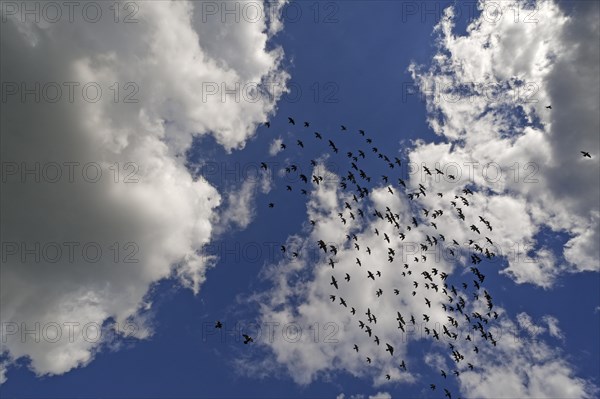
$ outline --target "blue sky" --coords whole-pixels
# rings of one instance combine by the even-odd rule
[[[405,169],[391,171],[374,156],[357,131],[363,128],[374,144],[389,156],[402,158],[403,163],[435,160],[435,145],[451,144],[444,161],[469,153],[510,166],[511,155],[517,162],[537,162],[554,149],[563,141],[552,139],[563,115],[539,116],[547,103],[558,104],[555,85],[548,83],[559,67],[543,76],[520,74],[543,87],[535,94],[540,104],[520,108],[513,101],[491,106],[486,110],[497,115],[498,128],[515,125],[513,138],[505,141],[488,137],[489,149],[497,145],[496,159],[477,151],[488,144],[479,142],[480,119],[443,104],[438,109],[413,91],[420,88],[411,75],[411,65],[421,66],[416,75],[432,81],[443,67],[431,60],[452,45],[445,42],[438,48],[439,33],[433,33],[443,10],[454,2],[436,2],[440,15],[406,15],[409,6],[421,11],[422,2],[358,1],[316,3],[303,1],[284,6],[283,29],[268,40],[270,48],[281,48],[285,55],[279,67],[289,73],[291,86],[301,90],[283,96],[269,114],[270,128],[258,124],[255,134],[246,138],[244,149],[229,151],[216,135],[199,132],[189,144],[172,151],[184,151],[188,165],[200,165],[200,174],[223,197],[222,205],[214,212],[222,221],[230,211],[228,199],[241,195],[246,171],[253,171],[263,161],[279,169],[294,162],[310,173],[309,161],[330,153],[326,166],[348,173],[346,151],[362,147],[368,155],[362,166],[376,179],[387,173],[392,181],[411,178]],[[307,198],[298,194],[300,184],[275,175],[266,194],[255,184],[249,197],[250,220],[246,226],[217,222],[203,255],[218,255],[196,294],[174,276],[152,280],[144,300],[152,306],[140,313],[154,332],[147,339],[117,338],[102,346],[87,365],[39,377],[26,356],[10,361],[0,392],[3,397],[332,397],[386,393],[395,398],[441,397],[445,386],[457,397],[493,397],[503,390],[477,390],[468,380],[442,379],[435,367],[427,366],[426,355],[444,352],[426,340],[410,341],[404,357],[415,380],[376,384],[376,372],[359,374],[343,353],[324,370],[304,359],[296,363],[283,346],[258,343],[243,345],[238,334],[220,339],[212,325],[219,319],[229,328],[237,322],[248,330],[251,323],[264,323],[283,308],[302,314],[303,304],[323,315],[328,309],[302,295],[285,299],[278,307],[270,300],[285,291],[273,278],[273,272],[318,291],[320,275],[312,269],[323,268],[326,261],[310,262],[303,269],[292,271],[278,249],[282,243],[291,248],[290,235],[309,242],[312,238],[307,227]],[[543,332],[536,342],[518,328],[524,346],[546,354],[542,362],[568,370],[566,386],[572,383],[590,393],[600,384],[600,347],[596,341],[600,333],[598,257],[590,264],[583,255],[564,253],[567,241],[584,233],[559,216],[570,210],[574,216],[590,222],[592,246],[597,253],[597,190],[588,193],[592,203],[571,199],[585,196],[561,191],[544,181],[557,165],[540,165],[540,184],[533,187],[508,186],[495,192],[480,182],[474,183],[485,209],[506,204],[489,198],[517,198],[531,217],[532,235],[527,237],[536,264],[544,262],[540,252],[552,254],[550,270],[543,268],[539,275],[500,272],[508,268],[527,268],[526,264],[509,265],[507,258],[484,262],[479,267],[486,275],[486,289],[493,295],[494,303],[516,327],[518,315],[526,313]],[[592,154],[587,178],[598,177],[598,132],[575,135],[578,144],[585,143]],[[582,18],[578,6],[544,3],[540,18],[556,18],[558,11],[570,14],[573,19]],[[557,41],[597,39],[598,30],[583,31],[551,31]],[[548,133],[548,143],[537,144],[534,139],[520,148],[516,137],[528,135],[526,126]],[[457,16],[453,33],[467,36],[468,14]],[[532,397],[551,396],[561,391],[533,391],[536,377],[522,389]],[[453,133],[445,125],[464,124],[472,116],[473,124],[451,129],[474,130],[473,137]],[[498,28],[498,35],[514,35],[509,42],[519,47],[519,35],[506,26]],[[162,111],[161,117],[178,125],[184,113]],[[430,125],[430,117],[439,112],[447,119],[437,131]],[[268,150],[277,137],[288,146],[272,157]],[[301,383],[294,377],[296,368],[314,375],[309,383]],[[522,209],[506,207],[506,231],[511,230],[512,216]],[[507,348],[505,364],[518,361],[525,369],[534,367],[518,355],[509,359]],[[471,54],[464,47],[454,47],[456,57],[478,57],[475,50]],[[560,333],[551,334],[545,316],[557,319]],[[340,154],[333,156],[325,144],[330,137],[340,148]],[[457,267],[449,278],[458,286],[464,273]],[[542,21],[536,34],[545,36],[553,23]],[[328,320],[326,314],[322,320],[299,315],[299,323]],[[285,14],[286,9],[303,11],[298,20]],[[585,96],[566,92],[565,97],[584,102]],[[447,76],[457,76],[461,72],[444,65]],[[584,112],[600,107],[596,97]],[[312,132],[322,132],[325,142],[317,142]],[[514,63],[513,71],[533,70]],[[287,116],[295,117],[296,126],[288,125]],[[304,140],[305,150],[296,146],[296,139]],[[339,345],[353,346],[340,335]],[[484,65],[502,77],[507,73]],[[566,162],[562,170],[580,167]],[[247,254],[256,248],[261,248],[256,257]],[[285,191],[286,184],[294,185],[293,193]],[[579,148],[571,156],[579,163]],[[438,385],[436,392],[429,389],[430,382]],[[310,121],[310,128],[303,128],[302,121]],[[340,132],[341,123],[349,128],[347,132]],[[588,127],[598,125],[592,116]],[[331,23],[322,21],[331,12]],[[597,75],[589,86],[598,86]],[[315,23],[316,4],[320,14]],[[557,45],[555,57],[562,57]],[[510,50],[501,55],[511,58]],[[199,175],[189,166],[189,173]]]

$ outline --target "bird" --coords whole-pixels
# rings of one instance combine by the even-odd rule
[[[248,344],[249,343],[254,342],[254,339],[248,335],[246,334],[242,334],[242,335],[244,338],[244,344]]]
[[[326,243],[322,240],[320,240],[317,242],[319,246],[319,249],[323,249],[325,253],[326,251],[327,253],[327,247]]]
[[[388,351],[389,352],[392,357],[393,355],[394,349],[390,344],[386,343],[386,351]]]
[[[549,105],[544,108],[548,109],[552,109],[552,107],[553,106]]]
[[[215,325],[215,328],[220,329],[223,327],[223,323],[222,325],[221,321],[217,321]]]
[[[581,152],[584,158],[585,157],[592,158],[589,152],[583,151],[581,151]]]
[[[338,289],[338,285],[336,279],[333,277],[335,276],[331,276],[331,280],[332,280],[330,284],[331,285],[332,285],[337,289]]]
[[[294,125],[295,125],[295,122],[293,118],[289,117],[288,118],[288,123]]]

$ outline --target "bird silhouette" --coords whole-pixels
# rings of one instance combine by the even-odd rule
[[[337,289],[338,289],[338,285],[336,279],[332,276],[331,275],[331,280],[332,280],[330,284],[331,285],[332,285]]]
[[[246,334],[242,334],[242,335],[244,339],[244,344],[248,344],[249,343],[254,342],[254,339],[248,335]]]
[[[393,355],[394,349],[390,344],[386,343],[386,351],[388,351],[389,352],[392,357]]]

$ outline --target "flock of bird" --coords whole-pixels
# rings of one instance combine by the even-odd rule
[[[495,347],[497,342],[490,328],[499,315],[495,310],[491,294],[482,286],[486,277],[477,266],[485,259],[493,259],[496,255],[493,250],[494,242],[490,236],[494,227],[484,215],[471,215],[467,212],[474,194],[468,186],[458,187],[456,193],[438,192],[419,183],[415,188],[398,176],[396,189],[390,183],[392,174],[400,168],[402,160],[397,157],[390,158],[376,147],[363,129],[356,131],[371,148],[355,149],[345,153],[349,167],[345,175],[340,177],[339,186],[352,198],[337,215],[341,224],[346,225],[349,219],[367,222],[373,218],[385,221],[391,225],[395,235],[375,229],[373,233],[381,239],[383,245],[387,246],[387,268],[401,274],[403,278],[411,280],[414,289],[409,293],[394,287],[393,294],[407,300],[423,301],[428,310],[437,305],[446,313],[447,323],[438,330],[425,326],[423,330],[433,341],[448,340],[449,357],[456,363],[452,370],[440,369],[440,376],[446,380],[451,373],[457,377],[465,370],[474,370],[477,366],[471,359],[481,351],[475,343],[476,334],[480,334],[483,343]],[[332,291],[329,299],[349,311],[356,320],[356,326],[373,339],[374,347],[364,349],[353,343],[353,349],[358,355],[365,351],[364,360],[368,365],[373,363],[369,350],[380,348],[394,357],[395,349],[391,344],[382,342],[377,334],[377,315],[368,307],[364,313],[357,311],[358,306],[337,295],[342,279],[347,282],[360,277],[345,272],[336,276],[336,256],[343,248],[318,240],[318,252],[323,251],[327,266],[332,268],[329,285]],[[470,263],[469,270],[472,277],[454,285],[448,280],[449,275],[438,267],[426,267],[427,257],[424,253],[440,245],[446,245],[450,254],[458,260],[460,254],[467,255],[462,258]],[[368,205],[366,200],[371,192],[368,183],[380,181],[391,195],[395,195],[398,190],[410,200],[412,214],[405,220],[411,220],[410,224],[402,224],[403,217],[388,206],[384,209],[375,209],[371,215],[367,211]],[[367,270],[358,272],[366,280],[379,281],[382,277],[382,268],[370,271],[367,265],[382,263],[374,254],[358,235],[352,233],[345,236],[350,248],[357,250],[356,266]],[[297,164],[290,164],[284,168],[286,174],[298,173],[301,194],[308,195],[311,189],[323,183],[324,177],[317,172],[318,161],[310,160],[314,174],[307,176]],[[455,239],[441,235],[437,228],[449,217],[455,217],[467,226],[473,236],[462,244]],[[406,334],[408,323],[416,327],[417,323],[430,321],[432,314],[403,314],[399,311],[379,317],[394,317],[399,330]],[[442,209],[425,209],[417,199],[428,195],[447,197],[453,211],[451,216]],[[399,262],[396,255],[397,245],[406,240],[417,242],[422,255]],[[360,165],[371,157],[380,160],[390,172],[376,180],[366,172],[366,166]],[[471,332],[464,337],[473,353],[465,360],[464,345],[454,344],[459,338],[459,324],[464,318]],[[315,131],[313,141],[325,143],[331,152],[341,157],[340,148],[334,141],[336,137],[329,138],[323,133]],[[424,176],[445,175],[440,169],[423,166]],[[301,254],[281,245],[281,252],[297,257]],[[398,359],[398,370],[407,372],[408,367],[404,359]],[[346,140],[349,132],[345,125],[340,125],[341,138]],[[447,387],[442,387],[445,397],[452,399],[452,392]],[[297,139],[295,145],[304,150],[306,140]],[[253,342],[253,338],[243,333],[244,345]],[[385,293],[379,288],[375,292],[377,300]],[[433,390],[439,388],[433,381],[426,388]],[[261,162],[261,168],[266,171],[270,168],[266,162]],[[295,126],[296,120],[288,116],[288,124]],[[298,188],[286,184],[286,191],[293,191]],[[455,176],[447,175],[447,181],[456,181]],[[304,129],[310,128],[310,122],[303,122]],[[588,152],[582,151],[583,157],[592,158]],[[487,311],[475,311],[478,304]],[[280,143],[281,151],[288,147],[285,143]],[[469,307],[467,301],[472,298],[475,302]],[[222,328],[222,323],[217,321],[215,328]],[[274,208],[276,203],[270,202],[267,207]],[[315,226],[318,221],[310,220],[310,225]],[[389,372],[384,378],[391,380]],[[264,124],[270,128],[270,121]]]

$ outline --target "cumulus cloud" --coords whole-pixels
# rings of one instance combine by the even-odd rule
[[[574,368],[565,359],[561,350],[549,346],[542,340],[536,337],[540,334],[524,335],[520,333],[517,325],[507,318],[501,320],[500,329],[502,335],[498,342],[497,346],[481,345],[482,351],[475,357],[472,351],[465,349],[465,361],[476,363],[476,370],[463,370],[458,378],[461,391],[468,396],[486,398],[593,398],[599,390],[590,382],[575,376]],[[521,314],[517,316],[519,325],[530,322],[529,316]],[[527,324],[523,328],[528,329],[531,325]]]
[[[277,137],[279,138],[274,139],[270,145],[269,149],[269,153],[272,157],[273,156],[277,155],[281,150],[282,152],[281,144],[283,143],[283,139],[281,137]]]
[[[444,140],[438,144],[418,142],[410,157],[416,164],[437,162],[457,174],[460,180],[491,196],[513,200],[522,211],[514,213],[502,208],[504,225],[511,226],[510,241],[536,249],[531,263],[516,258],[510,259],[505,273],[520,283],[533,283],[549,289],[562,272],[600,271],[598,240],[600,236],[598,197],[600,189],[595,183],[599,178],[600,145],[597,133],[600,127],[597,115],[600,110],[597,94],[600,89],[599,51],[596,44],[599,35],[598,4],[576,4],[568,15],[553,1],[536,2],[535,23],[523,17],[533,13],[530,1],[501,2],[502,18],[492,16],[485,2],[478,4],[483,14],[470,24],[465,36],[454,35],[453,9],[449,7],[437,28],[439,49],[430,67],[413,65],[409,68],[426,100],[430,126]],[[555,255],[550,249],[539,246],[536,235],[543,228],[567,233],[570,237],[562,252]],[[583,160],[579,150],[588,150],[595,154],[592,160]],[[519,10],[520,19],[508,18],[511,10]]]
[[[199,2],[137,2],[136,23],[115,22],[106,2],[99,22],[68,21],[65,10],[60,22],[22,20],[20,13],[3,15],[1,42],[3,84],[15,83],[2,94],[17,90],[3,99],[1,124],[2,138],[2,222],[3,254],[0,283],[2,338],[0,350],[10,362],[28,356],[32,370],[39,375],[59,374],[89,363],[110,334],[98,336],[97,331],[113,330],[129,337],[144,338],[151,335],[151,324],[143,312],[150,306],[145,297],[154,282],[175,275],[183,285],[198,292],[211,258],[202,258],[200,251],[210,240],[221,196],[207,181],[193,179],[185,165],[185,155],[194,135],[211,134],[228,151],[241,147],[274,109],[278,96],[261,96],[258,101],[233,101],[220,90],[251,86],[269,80],[284,87],[288,76],[280,67],[281,49],[266,49],[275,20],[246,23],[222,24],[219,17],[205,21]],[[241,209],[240,225],[246,224],[251,215],[251,209]],[[251,186],[242,186],[242,194],[251,192]],[[63,91],[55,102],[56,85]],[[73,88],[74,97],[69,98],[69,87]],[[92,90],[81,90],[90,82]],[[102,94],[95,100],[98,86]]]
[[[440,306],[448,301],[445,293],[412,288],[414,281],[423,282],[419,276],[404,276],[400,265],[373,261],[385,257],[390,247],[404,259],[412,260],[410,245],[425,241],[425,234],[414,229],[408,233],[405,242],[393,237],[388,245],[381,235],[397,236],[392,224],[378,219],[350,220],[345,225],[340,223],[339,211],[346,217],[357,209],[344,210],[345,202],[355,204],[349,195],[338,188],[335,179],[320,184],[311,192],[306,215],[317,223],[306,237],[290,236],[285,246],[301,253],[299,258],[283,259],[263,272],[273,285],[273,289],[258,296],[261,325],[277,326],[280,330],[290,326],[303,331],[291,340],[276,334],[273,339],[263,339],[258,342],[270,350],[275,361],[285,367],[296,383],[304,385],[342,370],[358,377],[371,378],[375,387],[391,383],[423,383],[423,377],[412,371],[423,360],[408,356],[408,348],[430,338],[419,321],[422,314],[430,315],[429,328],[436,329],[448,324],[448,315]],[[499,347],[486,342],[477,343],[481,351],[479,355],[473,353],[472,342],[464,339],[470,333],[473,340],[479,339],[471,330],[471,325],[458,317],[462,339],[452,341],[465,356],[459,380],[462,393],[477,397],[593,397],[595,389],[592,383],[576,376],[573,366],[564,359],[560,350],[549,346],[543,340],[544,336],[562,337],[557,320],[548,314],[542,318],[543,326],[524,311],[518,314],[514,323],[504,309],[496,306],[495,310],[500,316],[500,324],[492,328]],[[377,187],[368,195],[372,203],[367,208],[372,210],[388,207],[398,215],[401,226],[410,223],[409,203],[402,195],[389,195],[385,187]],[[442,344],[434,341],[423,361],[438,373],[441,368],[450,373],[454,366]],[[453,261],[431,251],[426,253],[427,259],[419,263],[419,268],[452,274],[455,268]],[[486,314],[488,310],[480,299],[467,304],[464,314]],[[398,330],[397,311],[407,320],[414,315],[418,321],[416,326],[406,325],[406,333]],[[318,239],[338,248],[337,254],[325,254],[315,246]],[[550,373],[556,373],[562,383],[542,385]],[[358,325],[359,319],[374,330],[371,338]],[[365,313],[369,310],[377,316],[377,324],[368,323]],[[381,277],[373,281],[366,279],[367,271],[382,273]],[[396,349],[392,358],[383,350],[388,342]],[[452,229],[452,217],[446,217],[442,229]],[[409,367],[404,372],[397,366],[404,359]],[[331,288],[331,276],[336,278],[340,289]],[[503,381],[512,387],[507,390],[496,381]],[[365,358],[370,356],[372,363],[365,369]],[[381,341],[381,347],[372,342],[376,335]],[[336,262],[333,269],[327,263],[329,257]],[[374,294],[379,287],[384,292],[380,298]],[[466,368],[465,363],[475,364],[472,372]],[[372,258],[364,253],[367,247],[372,251]],[[431,301],[431,309],[424,302],[425,296]],[[358,241],[345,237],[357,234]],[[353,344],[359,345],[359,352],[354,351]],[[350,281],[344,279],[346,272],[351,276]],[[355,316],[350,313],[351,307],[357,311]],[[393,295],[396,288],[402,295]],[[348,308],[340,303],[343,298]]]
[[[261,171],[257,179],[253,178],[246,179],[237,190],[233,189],[227,194],[226,203],[226,207],[220,211],[220,215],[215,233],[221,233],[229,230],[234,225],[242,229],[246,228],[253,220],[255,213],[255,200],[258,192],[265,194],[271,190],[271,177],[269,171]]]
[[[4,362],[3,362],[1,363],[0,364],[0,384],[3,384],[6,380],[6,368]]]
[[[370,395],[369,398],[370,399],[391,399],[392,397],[390,393],[386,392],[379,392],[374,395]]]
[[[367,399],[390,399],[393,397],[387,392],[379,392],[371,396],[370,394]],[[349,399],[364,399],[366,395],[360,394],[354,394],[356,395],[351,395],[350,394]],[[343,399],[346,397],[344,393],[340,393],[336,398],[337,399]]]
[[[313,172],[328,177],[311,192],[307,206],[307,218],[317,223],[306,237],[296,235],[288,238],[286,245],[290,250],[299,252],[300,256],[291,260],[285,258],[265,270],[263,275],[273,283],[273,289],[259,295],[261,324],[275,323],[282,328],[287,325],[297,325],[304,331],[308,328],[319,329],[317,340],[313,334],[302,334],[298,340],[291,343],[284,339],[260,341],[271,350],[277,362],[285,366],[294,380],[300,384],[307,384],[320,376],[343,369],[353,375],[372,378],[375,387],[395,382],[414,383],[417,379],[411,370],[402,371],[398,366],[403,358],[409,363],[406,352],[408,339],[420,339],[416,331],[408,325],[406,333],[400,333],[395,318],[388,317],[399,311],[409,320],[411,314],[430,313],[432,323],[445,321],[446,317],[440,306],[443,299],[443,293],[428,295],[432,303],[431,310],[423,299],[409,301],[393,294],[395,289],[405,293],[412,291],[413,278],[407,278],[391,263],[375,262],[374,259],[387,259],[388,248],[395,249],[400,259],[402,251],[407,250],[397,238],[393,226],[381,219],[368,221],[358,216],[357,209],[345,210],[345,203],[354,204],[351,193],[340,191],[338,177],[319,164]],[[384,209],[388,206],[398,213],[401,224],[410,225],[409,204],[398,195],[390,196],[386,188],[380,187],[373,190],[369,197],[373,203],[363,211],[366,216],[370,209]],[[379,317],[372,337],[358,327],[358,319],[366,323],[365,313],[369,309]],[[422,267],[436,267],[441,272],[451,272],[452,266],[433,256]],[[337,248],[337,254],[325,254],[315,246],[319,239]],[[425,239],[425,234],[413,230],[409,240],[415,244]],[[383,276],[373,281],[366,279],[368,271]],[[332,290],[330,282],[333,275],[339,283],[339,290]],[[394,357],[385,352],[387,342],[394,347]],[[338,212],[344,212],[348,220],[345,225],[341,224]],[[372,359],[372,367],[364,368],[366,356]],[[384,233],[393,238],[389,244],[382,238]],[[377,297],[376,292],[380,287],[385,295],[381,298]],[[347,235],[356,234],[358,241],[348,240]],[[380,339],[380,347],[373,344],[375,335]],[[327,264],[330,258],[336,263],[333,269]],[[349,281],[343,281],[347,272],[351,277]],[[356,220],[349,217],[349,212],[354,212]],[[350,309],[355,307],[356,317],[351,314]],[[341,307],[341,299],[347,303],[347,307]],[[353,347],[354,343],[359,346],[358,354]],[[360,250],[356,249],[353,243],[358,243]],[[373,255],[366,255],[367,247]],[[330,294],[335,294],[335,301],[330,298]]]
[[[563,333],[558,324],[559,324],[559,320],[555,317],[548,315],[547,315],[543,317],[543,321],[547,324],[549,334],[553,337],[556,338],[561,339],[561,340],[565,338]]]

